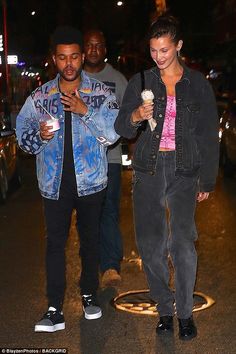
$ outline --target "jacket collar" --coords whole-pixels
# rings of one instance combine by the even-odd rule
[[[92,85],[90,77],[84,72],[86,71],[82,71],[81,74],[81,84],[79,90],[81,93],[85,93],[88,94],[92,92]]]
[[[92,86],[91,81],[88,75],[83,71],[81,73],[81,83],[79,88],[77,89],[82,93],[86,93],[88,94],[92,92]],[[50,93],[59,93],[60,91],[59,84],[60,74],[57,74],[54,80],[50,89]]]

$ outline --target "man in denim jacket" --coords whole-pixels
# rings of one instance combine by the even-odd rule
[[[80,285],[84,313],[86,319],[95,319],[102,316],[102,312],[96,301],[96,293],[98,286],[99,243],[99,228],[100,214],[107,183],[107,166],[106,151],[107,147],[115,142],[119,137],[114,130],[114,122],[118,113],[118,105],[114,96],[106,85],[94,79],[90,79],[82,70],[82,65],[84,57],[82,53],[82,37],[80,32],[70,27],[61,27],[56,30],[52,38],[53,60],[58,72],[56,78],[39,87],[28,97],[17,118],[16,131],[20,147],[26,152],[36,155],[38,184],[43,199],[47,236],[47,243],[46,262],[48,310],[42,318],[35,326],[35,331],[52,332],[64,329],[65,325],[62,309],[65,290],[65,247],[70,225],[72,210],[76,209],[78,227],[80,234],[80,251],[82,267]],[[59,123],[59,127],[54,131],[53,127]]]

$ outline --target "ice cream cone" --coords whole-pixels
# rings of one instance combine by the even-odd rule
[[[146,104],[152,104],[153,102],[153,100],[151,99],[147,100],[143,100],[143,103]]]
[[[146,89],[142,91],[141,94],[141,96],[144,103],[145,100],[145,103],[151,102],[149,103],[153,102],[154,98],[154,94],[153,94],[152,90],[148,90]]]
[[[154,95],[152,91],[153,90],[148,90],[146,89],[142,91],[141,96],[142,99],[144,104],[153,104],[154,99]],[[157,124],[154,118],[152,118],[148,120],[149,125],[152,132],[154,130]]]

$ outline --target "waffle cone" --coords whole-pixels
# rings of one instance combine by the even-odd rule
[[[144,105],[145,104],[149,104],[153,103],[153,100],[151,99],[147,100],[143,100]]]

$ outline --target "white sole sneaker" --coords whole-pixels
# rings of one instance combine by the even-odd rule
[[[102,311],[100,310],[99,312],[92,314],[87,313],[83,307],[85,319],[90,320],[92,320],[97,319],[102,317]]]
[[[56,324],[53,326],[37,325],[35,325],[35,332],[49,332],[51,333],[57,331],[66,329],[65,328],[65,323],[59,323],[61,324]]]

